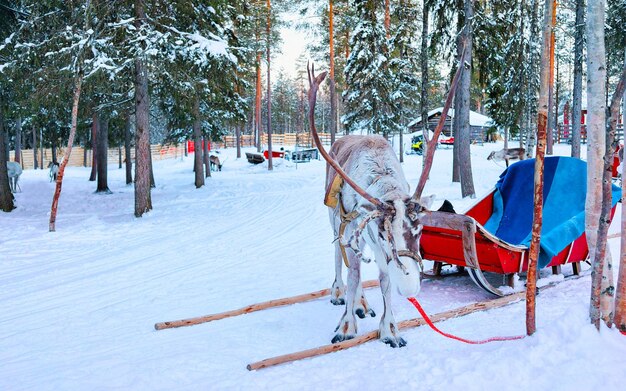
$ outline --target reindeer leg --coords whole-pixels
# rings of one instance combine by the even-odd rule
[[[335,328],[336,333],[331,342],[335,343],[354,338],[356,336],[357,330],[355,312],[355,306],[357,299],[357,292],[360,285],[360,262],[354,254],[354,253],[351,249],[347,251],[350,265],[348,271],[348,288],[346,294],[346,305],[344,313],[336,329]]]
[[[384,311],[381,320],[379,330],[379,336],[380,340],[394,348],[398,347],[402,347],[406,345],[406,341],[400,336],[399,331],[396,325],[395,319],[391,309],[391,286],[389,276],[387,270],[381,268],[379,277],[381,290],[383,295]]]
[[[339,244],[339,238],[335,242],[335,279],[331,287],[330,300],[333,305],[345,305],[345,291],[346,289],[342,277],[342,268],[343,262],[341,250]],[[340,223],[338,217],[339,210],[329,210],[329,215],[335,238],[338,237]]]
[[[331,289],[330,300],[332,304],[337,305],[345,305],[345,291],[346,289],[342,277],[342,269],[343,261],[341,252],[338,241],[335,244],[335,279],[332,285]]]

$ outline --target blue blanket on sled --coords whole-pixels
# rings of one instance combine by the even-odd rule
[[[585,228],[584,218],[586,190],[587,163],[579,159],[567,157],[546,157],[544,173],[544,196],[543,223],[540,246],[540,255],[538,265],[541,269],[550,263],[551,258],[559,253],[584,232]],[[512,244],[530,246],[533,214],[534,171],[535,158],[514,163],[500,176],[494,195],[494,205],[492,215],[486,223],[484,227],[500,239]],[[621,190],[613,184],[613,207],[621,197]]]

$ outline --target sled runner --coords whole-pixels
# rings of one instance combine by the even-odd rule
[[[467,268],[472,279],[481,288],[500,297],[504,293],[487,281],[483,272],[491,272],[511,277],[516,273],[527,271],[533,214],[534,158],[513,164],[502,174],[493,191],[474,205],[463,215],[440,216],[441,212],[432,212],[438,217],[426,218],[420,243],[422,258],[442,262]],[[589,254],[584,231],[584,218],[586,187],[586,162],[575,158],[563,157],[546,157],[544,175],[544,214],[538,267],[558,266],[571,263],[577,268],[577,263],[585,260]],[[611,218],[622,191],[613,185],[613,207]],[[509,284],[513,283],[513,278],[508,278]]]

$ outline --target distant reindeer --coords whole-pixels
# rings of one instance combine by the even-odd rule
[[[525,148],[506,148],[499,151],[492,151],[487,158],[487,160],[501,161],[505,161],[507,168],[509,165],[509,160],[525,160]]]
[[[222,167],[222,165],[218,156],[214,155],[210,155],[209,157],[210,169],[213,171],[221,171]]]
[[[19,187],[18,182],[19,182],[19,178],[23,171],[21,165],[17,162],[7,162],[7,170],[9,179],[9,183],[11,192],[16,193]],[[21,187],[20,190],[21,192]]]
[[[59,163],[55,161],[54,162],[50,162],[48,165],[49,171],[50,182],[55,181],[56,181],[59,169]]]

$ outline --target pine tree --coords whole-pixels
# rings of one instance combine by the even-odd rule
[[[341,120],[349,132],[382,134],[386,139],[398,129],[395,115],[396,107],[392,97],[394,87],[392,83],[393,77],[389,65],[389,52],[384,28],[377,18],[377,2],[373,0],[353,2],[360,20],[350,39],[351,52],[344,71],[346,82],[346,89],[343,94],[345,105],[345,114]]]

